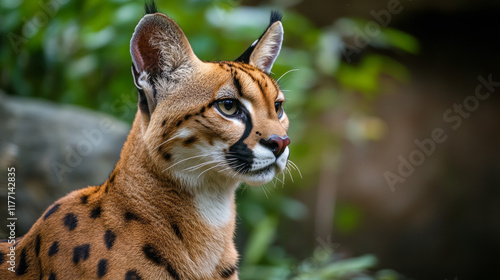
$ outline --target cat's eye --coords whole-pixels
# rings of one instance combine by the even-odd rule
[[[217,105],[218,110],[223,114],[227,116],[232,116],[236,115],[239,111],[239,108],[238,103],[236,100],[232,99],[226,99],[218,101],[217,101],[216,105]]]
[[[281,117],[283,114],[283,103],[282,101],[278,101],[274,103],[275,107],[275,110],[278,116],[278,118],[282,118]]]

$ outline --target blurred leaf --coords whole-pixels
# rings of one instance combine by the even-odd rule
[[[419,51],[419,44],[416,38],[404,32],[394,29],[389,28],[384,30],[385,39],[387,40],[388,44],[397,48],[403,50],[412,54],[417,54]]]
[[[245,255],[243,259],[245,265],[252,265],[257,263],[264,255],[267,249],[273,240],[276,230],[278,221],[277,217],[273,216],[267,216],[259,222],[254,230],[251,234],[248,242],[246,247],[246,251]]]

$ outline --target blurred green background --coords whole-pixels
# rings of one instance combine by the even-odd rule
[[[500,249],[498,238],[500,207],[498,192],[499,183],[498,150],[494,145],[498,139],[498,98],[494,95],[479,105],[472,116],[461,118],[465,124],[455,133],[443,117],[443,113],[475,92],[479,76],[499,81],[497,30],[493,18],[499,7],[494,1],[431,2],[427,1],[304,1],[171,0],[156,1],[160,10],[177,21],[186,34],[197,56],[203,60],[233,60],[266,29],[271,9],[279,9],[284,15],[285,39],[283,49],[272,70],[287,98],[285,108],[290,119],[291,159],[299,169],[264,187],[243,187],[238,190],[237,246],[241,254],[240,279],[470,279],[479,270],[486,279],[494,273],[494,249]],[[33,98],[79,106],[111,115],[129,125],[133,121],[137,97],[130,71],[129,41],[135,26],[144,13],[142,1],[129,0],[43,1],[2,0],[0,4],[0,90],[8,96]],[[412,175],[393,185],[387,181],[387,171],[397,174],[401,155],[406,158],[417,148],[414,139],[428,139],[435,127],[444,127],[449,140],[437,148]]]

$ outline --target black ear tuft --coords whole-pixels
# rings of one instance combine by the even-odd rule
[[[282,15],[279,11],[275,10],[274,9],[271,13],[269,26],[268,26],[264,32],[259,38],[259,39],[254,42],[250,47],[246,49],[242,55],[233,61],[238,62],[249,63],[250,59],[250,57],[255,48],[255,47],[267,31],[272,24],[278,21],[281,21],[282,17]]]
[[[145,4],[145,13],[148,14],[154,14],[158,12],[158,10],[155,2],[153,1],[155,0],[150,0],[152,1],[146,1]]]
[[[282,19],[282,15],[279,11],[275,10],[274,9],[271,13],[270,22],[269,26],[271,26],[274,22],[279,21],[283,20]]]

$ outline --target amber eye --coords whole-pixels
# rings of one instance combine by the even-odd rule
[[[239,107],[237,101],[232,99],[225,99],[223,100],[217,101],[217,107],[221,113],[227,116],[232,116],[238,113],[239,111]]]
[[[278,116],[278,118],[282,118],[281,117],[283,114],[283,102],[281,101],[277,101],[279,102],[275,102],[275,110]]]

